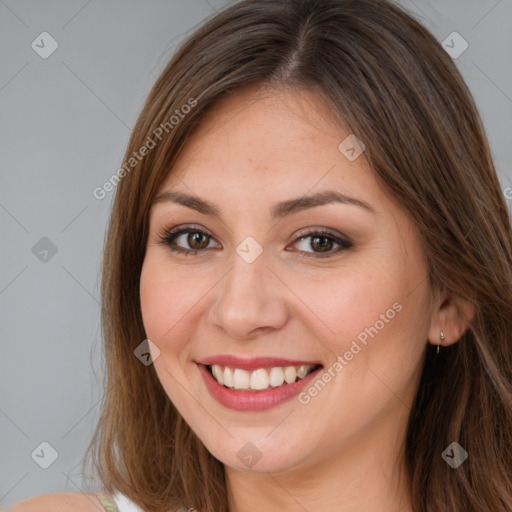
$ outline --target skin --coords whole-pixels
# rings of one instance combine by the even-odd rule
[[[92,493],[85,493],[79,492],[75,493],[69,492],[51,493],[33,497],[20,502],[8,509],[8,512],[75,512],[79,511],[90,512],[99,512],[105,509],[97,497]]]
[[[211,453],[225,465],[230,510],[345,511],[412,512],[405,469],[402,448],[407,421],[418,386],[427,343],[438,344],[441,329],[445,333],[444,345],[458,341],[471,311],[458,299],[430,288],[422,245],[408,214],[378,185],[363,156],[350,162],[337,147],[350,133],[332,119],[328,108],[317,94],[305,91],[251,89],[225,100],[207,117],[181,154],[160,191],[181,191],[213,202],[221,211],[220,219],[171,202],[157,203],[151,211],[146,253],[140,280],[140,297],[146,336],[161,350],[153,365],[168,396]],[[348,350],[359,334],[382,317],[397,302],[403,307],[309,403],[301,404],[296,398],[270,410],[242,412],[227,409],[211,398],[194,360],[217,354],[234,354],[242,357],[269,356],[318,361],[327,369]],[[373,213],[355,205],[334,203],[303,210],[278,221],[270,219],[270,209],[275,203],[325,190],[336,190],[370,204]],[[208,245],[195,255],[179,255],[157,241],[166,228],[192,224],[209,232]],[[350,240],[354,246],[336,253],[338,246],[331,238],[330,258],[314,257],[324,254],[311,237],[298,241],[299,233],[324,228]],[[264,251],[253,263],[247,263],[235,250],[248,235],[254,238]],[[261,459],[250,469],[236,455],[248,441],[262,453]],[[173,242],[187,250],[201,246],[201,239],[193,246],[184,234]]]

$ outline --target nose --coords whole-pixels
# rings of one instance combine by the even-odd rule
[[[253,263],[248,263],[235,252],[232,259],[233,263],[231,268],[215,289],[217,294],[209,312],[209,320],[211,324],[224,331],[225,335],[238,340],[248,340],[284,326],[288,316],[285,299],[285,288],[281,281],[276,277],[274,271],[270,269],[264,251]]]

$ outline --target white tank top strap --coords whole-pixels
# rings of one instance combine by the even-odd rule
[[[115,492],[112,496],[118,508],[118,512],[144,512],[140,507],[133,502],[127,497],[119,492]]]
[[[126,496],[120,492],[116,492],[111,495],[103,493],[96,493],[96,495],[102,504],[106,512],[145,512],[143,510]],[[175,512],[190,512],[195,509],[182,506]]]

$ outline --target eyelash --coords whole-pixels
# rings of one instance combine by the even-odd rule
[[[186,226],[176,229],[166,229],[158,235],[158,239],[157,244],[167,246],[173,252],[185,255],[193,255],[206,249],[185,249],[174,244],[174,240],[179,236],[185,233],[199,233],[208,237],[213,238],[209,233],[202,229],[192,226]],[[311,253],[303,251],[299,251],[301,257],[310,258],[327,258],[332,257],[342,251],[353,247],[353,243],[346,239],[341,238],[326,230],[322,229],[319,230],[306,232],[301,234],[294,242],[295,243],[305,238],[327,238],[335,242],[340,246],[334,251],[327,253]]]

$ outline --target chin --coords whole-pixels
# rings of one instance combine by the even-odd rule
[[[238,471],[261,473],[277,473],[286,471],[300,464],[300,460],[306,454],[299,454],[294,446],[288,446],[279,441],[261,440],[248,441],[239,439],[229,439],[227,445],[221,446],[217,445],[212,447],[205,443],[205,445],[212,455],[225,465]]]

